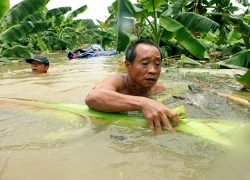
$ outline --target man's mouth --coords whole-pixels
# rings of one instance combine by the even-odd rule
[[[151,82],[155,82],[157,80],[154,78],[147,78],[144,80]]]

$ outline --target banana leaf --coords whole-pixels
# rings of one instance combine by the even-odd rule
[[[50,0],[38,0],[40,1],[34,0],[23,0],[14,6],[9,10],[7,11],[0,21],[1,28],[2,27],[8,27],[13,25],[18,24],[24,20],[27,17],[33,14],[38,11],[42,10],[46,5],[49,1]]]
[[[4,57],[23,57],[28,56],[29,58],[30,53],[34,52],[33,51],[33,50],[34,49],[29,46],[16,45],[6,50],[2,53]]]
[[[106,122],[112,123],[119,126],[136,127],[148,127],[147,122],[141,114],[110,113],[107,113],[93,110],[84,105],[53,102],[43,101],[39,101],[24,99],[0,98],[0,105],[1,109],[11,111],[22,111],[28,113],[34,113],[38,114],[42,116],[48,116],[55,117],[62,120],[79,121],[80,116],[83,122],[89,126],[90,128],[89,121],[93,123]],[[192,134],[197,136],[228,147],[233,147],[233,144],[231,140],[234,131],[238,131],[242,128],[248,127],[247,124],[239,123],[241,122],[230,123],[227,121],[217,120],[191,119],[186,118],[185,107],[181,106],[173,109],[173,110],[177,112],[180,120],[180,123],[178,127],[174,127],[176,131]]]
[[[136,6],[132,4],[129,0],[126,0],[124,1],[126,6],[129,11],[133,16],[134,17],[138,19],[138,18],[142,18],[144,13],[145,14],[146,14],[145,10],[142,8]]]
[[[192,54],[197,57],[201,59],[204,58],[206,50],[206,49],[192,34],[188,29],[181,24],[175,20],[168,17],[160,16],[160,25],[168,31],[172,32],[175,34],[176,40]]]
[[[31,32],[34,27],[33,23],[30,21],[26,22],[21,24],[15,25],[10,28],[9,28],[0,34],[0,39],[3,41],[8,42],[17,41],[22,38],[26,36],[29,32]]]
[[[236,79],[237,81],[241,83],[244,87],[250,89],[250,70],[249,70],[241,77]]]
[[[83,5],[85,6],[82,6],[69,14],[67,17],[67,19],[71,19],[75,17],[78,17],[76,16],[86,11],[87,9],[87,5]]]
[[[233,45],[239,42],[240,42],[241,38],[241,33],[240,33],[235,30],[233,30],[229,33],[228,40],[229,45]]]
[[[31,15],[26,18],[25,17],[25,21],[30,21],[34,22],[41,21],[45,21],[46,20],[45,15],[46,14],[41,11],[39,11]]]
[[[226,64],[230,64],[242,67],[250,68],[250,50],[246,50],[242,51],[236,54],[232,57],[228,59],[222,61]]]
[[[97,35],[107,39],[114,40],[115,38],[116,37],[112,34],[111,33],[99,30],[94,30],[94,33]]]
[[[201,66],[202,65],[198,62],[188,57],[183,54],[181,56],[181,62],[184,64],[188,64]]]
[[[234,29],[243,35],[249,37],[250,35],[250,25],[249,25],[245,23],[241,23]]]
[[[156,7],[158,7],[166,0],[140,0],[140,2],[143,6],[143,7],[149,11],[150,12],[154,11]]]
[[[166,16],[164,17],[168,16],[175,15],[179,13],[181,11],[182,7],[183,0],[176,0],[178,1],[174,2],[174,4],[169,5],[168,9],[162,13],[162,16]]]
[[[9,10],[10,6],[10,0],[1,0],[0,3],[0,20],[2,18],[5,13]]]
[[[52,26],[51,23],[52,22],[46,21],[41,21],[37,22],[33,22],[34,27],[31,32],[32,33],[36,33],[34,34],[45,31],[46,30]]]
[[[47,17],[48,19],[53,17],[54,16],[58,16],[63,15],[70,11],[71,11],[71,7],[58,7],[60,8],[55,8],[47,11],[46,15],[46,19]]]
[[[126,6],[124,0],[117,0],[118,4],[117,21],[117,30],[116,35],[117,37],[116,44],[117,42],[116,49],[119,52],[125,51],[126,48],[130,41],[130,39],[126,32],[128,33],[132,33],[133,31],[133,23],[134,23],[132,19],[125,18],[132,15]]]
[[[49,52],[49,48],[47,46],[40,37],[37,37],[38,46],[40,47],[41,51]]]
[[[188,29],[193,32],[203,32],[205,33],[210,31],[211,30],[217,30],[215,29],[219,27],[219,24],[216,22],[204,16],[191,12],[186,12],[179,14],[176,20]]]

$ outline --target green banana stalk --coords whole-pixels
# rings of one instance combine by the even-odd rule
[[[118,126],[137,127],[141,127],[145,128],[148,127],[147,121],[145,119],[141,114],[134,115],[122,113],[109,113],[97,111],[90,109],[85,105],[64,103],[53,102],[45,101],[38,101],[25,99],[3,98],[0,97],[0,107],[5,110],[12,111],[22,111],[28,113],[34,113],[38,114],[42,116],[48,116],[57,119],[70,121],[74,123],[82,123],[87,127],[83,130],[91,129],[91,124],[94,123],[107,122],[112,123]],[[179,126],[173,128],[178,132],[183,132],[191,134],[211,141],[219,144],[231,147],[233,146],[231,139],[233,132],[237,131],[241,128],[244,128],[248,124],[243,124],[238,122],[230,123],[226,121],[219,120],[199,119],[201,120],[194,119],[190,119],[186,118],[185,107],[181,106],[173,109],[177,113],[180,120]]]

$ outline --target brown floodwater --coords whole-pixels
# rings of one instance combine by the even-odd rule
[[[0,180],[58,180],[83,180],[94,180],[98,179],[107,180],[113,179],[118,180],[156,180],[176,179],[180,180],[221,179],[250,179],[250,140],[249,133],[243,134],[246,140],[244,146],[234,149],[182,132],[171,134],[166,131],[160,135],[153,134],[147,128],[133,127],[124,127],[102,122],[89,125],[78,119],[73,121],[55,120],[49,113],[46,117],[35,113],[28,113],[23,110],[17,111],[0,109]],[[51,60],[48,74],[32,75],[29,64],[22,62],[0,66],[0,97],[38,100],[54,102],[80,104],[84,106],[84,99],[90,90],[107,76],[114,73],[121,73],[125,72],[123,65],[123,54],[106,57],[99,57],[88,59],[68,60],[65,54],[44,54]],[[230,94],[250,100],[250,91],[241,91],[241,85],[235,81],[234,75],[242,73],[234,70],[216,70],[212,74],[199,70],[164,67],[159,81],[164,84],[170,89],[169,96],[165,96],[164,103],[173,108],[181,105],[185,105],[188,117],[199,119],[212,119],[250,122],[250,108],[219,96],[213,92],[221,92]],[[195,93],[191,92],[188,87],[189,84],[210,88],[212,90]],[[175,93],[187,96],[188,102],[180,99],[172,98]],[[115,136],[123,138],[111,138]]]

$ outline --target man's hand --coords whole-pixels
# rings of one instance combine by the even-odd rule
[[[168,118],[169,117],[173,119],[175,126],[178,126],[179,122],[179,119],[177,113],[172,110],[165,105],[152,99],[145,98],[142,103],[142,109],[141,111],[145,118],[147,119],[149,127],[152,131],[162,132],[161,123],[162,122],[168,131],[172,132],[176,132],[175,131],[171,125],[171,124]]]

